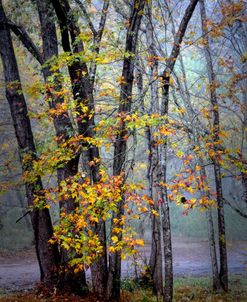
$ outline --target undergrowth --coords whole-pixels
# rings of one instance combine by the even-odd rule
[[[247,302],[247,276],[239,275],[235,275],[230,278],[229,283],[229,293],[220,292],[216,293],[211,290],[211,279],[201,277],[197,278],[193,277],[175,278],[174,283],[174,302],[187,302],[191,301],[196,302]],[[60,302],[64,301],[73,302],[103,302],[92,294],[86,297],[80,297],[73,295],[70,296],[57,294],[47,298],[42,297],[42,294],[33,292],[29,292],[25,293],[6,294],[0,298],[0,302]],[[122,282],[121,302],[159,302],[153,294],[149,284],[144,284],[143,281],[126,279]]]

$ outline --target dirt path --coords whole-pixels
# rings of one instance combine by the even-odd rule
[[[178,238],[173,239],[173,258],[174,276],[206,276],[211,274],[211,266],[209,248],[207,241],[189,240]],[[227,242],[228,254],[228,261],[229,273],[238,274],[245,274],[247,278],[247,241],[237,241],[233,242]],[[125,261],[123,264],[123,274],[130,277],[133,276],[134,270],[133,261]],[[149,259],[150,247],[146,247],[141,253],[142,259]]]
[[[0,292],[24,290],[27,289],[32,288],[35,283],[39,281],[39,269],[34,249],[15,253],[13,252],[0,252]],[[175,276],[203,276],[210,275],[211,271],[210,260],[208,245],[207,241],[193,241],[176,238],[173,243],[174,263],[174,272]],[[237,241],[236,242],[228,243],[228,254],[229,272],[236,274],[244,274],[247,278],[247,273],[246,269],[247,265],[246,260],[247,262],[247,242]],[[122,272],[124,277],[132,277],[134,274],[135,268],[132,260],[127,260],[123,262]],[[147,246],[141,251],[140,264],[147,259],[148,259],[150,248],[151,247]],[[137,270],[141,270],[138,266]]]
[[[35,283],[39,281],[39,269],[36,256],[34,248],[32,250],[17,252],[8,252],[4,251],[0,252],[0,292],[11,291],[17,291],[32,288]]]

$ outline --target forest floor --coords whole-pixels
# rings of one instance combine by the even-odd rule
[[[29,291],[34,288],[35,284],[39,281],[39,270],[34,249],[16,252],[12,251],[0,251],[0,296],[22,291],[19,296],[25,295],[23,300],[15,299],[11,300],[0,298],[0,302],[5,301],[36,301],[34,296],[29,299],[26,293],[30,296]],[[181,286],[186,288],[186,280],[202,280],[209,276],[211,271],[209,250],[207,241],[204,241],[180,238],[174,238],[173,244],[174,262],[174,270],[175,280],[182,280]],[[247,292],[247,242],[245,241],[228,242],[228,255],[229,271],[231,275],[234,275],[235,285],[242,280],[246,280],[246,298]],[[141,266],[147,261],[151,246],[147,245],[140,251],[140,255],[136,265],[133,265],[133,258],[123,262],[123,276],[125,280],[129,280],[135,276],[135,270],[139,271]],[[98,301],[92,297],[88,300],[79,300],[70,297],[67,301]],[[247,301],[247,297],[246,300],[237,299],[232,300],[224,299],[219,301]],[[61,301],[59,300],[43,300],[39,298],[37,301]],[[211,299],[210,301],[218,301],[218,300]],[[127,285],[127,289],[126,296],[129,289]],[[200,292],[203,288],[199,286]],[[65,296],[62,301],[66,301]],[[186,289],[189,291],[190,286]],[[191,301],[189,300],[180,300],[183,301]],[[145,301],[152,301],[150,300],[142,300]],[[197,281],[191,281],[195,283]]]
[[[190,277],[182,278],[175,278],[174,287],[174,302],[191,302],[189,301],[198,302],[247,302],[247,278],[243,278],[240,276],[231,276],[229,282],[229,290],[227,293],[223,292],[213,292],[211,288],[211,282],[210,278],[200,277],[194,278]],[[81,297],[73,295],[69,295],[58,293],[52,295],[48,297],[43,293],[36,290],[14,293],[9,293],[4,295],[0,295],[0,302],[104,302],[103,300],[98,298],[91,294],[84,297]],[[158,300],[152,293],[152,289],[144,289],[138,286],[131,288],[129,283],[125,284],[121,292],[121,298],[120,302],[160,302],[164,300],[162,298]]]

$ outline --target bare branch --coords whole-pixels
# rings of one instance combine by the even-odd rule
[[[225,203],[230,206],[231,210],[232,209],[242,217],[247,218],[247,214],[244,213],[236,207],[232,205],[229,201],[224,198]]]
[[[99,26],[97,34],[97,42],[98,44],[101,40],[103,33],[105,25],[107,15],[109,6],[109,0],[105,0],[103,4],[103,7],[101,12],[101,16],[99,24]]]
[[[92,22],[88,12],[87,11],[87,10],[83,3],[79,0],[74,0],[79,6],[81,9],[83,13],[90,28],[94,36],[95,37],[96,37],[98,33],[97,32],[95,29],[95,28]]]
[[[182,20],[181,21],[177,32],[174,39],[174,44],[168,61],[168,65],[167,67],[169,70],[166,69],[165,72],[169,71],[173,71],[176,61],[177,57],[178,57],[181,45],[181,43],[185,34],[187,27],[195,8],[199,0],[191,0],[189,5],[186,10]]]
[[[99,27],[95,37],[94,44],[96,54],[98,55],[100,50],[100,45],[99,45],[101,41],[105,25],[107,15],[109,6],[109,0],[105,0],[103,6],[101,13],[101,19],[100,17]],[[95,62],[92,62],[91,66],[90,67],[90,79],[93,86],[95,78],[97,66]]]
[[[38,62],[42,65],[44,62],[42,55],[37,47],[36,47],[31,38],[26,31],[22,26],[16,24],[9,20],[5,20],[7,21],[2,23],[1,24],[9,26],[10,28],[13,32],[19,39],[27,50],[35,57]]]

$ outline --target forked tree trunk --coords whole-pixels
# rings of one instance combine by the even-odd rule
[[[187,28],[188,23],[191,18],[197,4],[199,0],[191,0],[187,8],[181,21],[177,32],[174,38],[174,45],[172,49],[171,53],[167,61],[167,66],[163,72],[162,81],[163,79],[162,90],[161,115],[168,116],[169,108],[169,101],[170,79],[178,56],[180,52],[180,47]],[[163,216],[162,222],[163,232],[164,257],[165,269],[165,274],[164,297],[164,302],[171,302],[173,298],[173,272],[172,249],[171,233],[170,222],[169,205],[167,195],[167,188],[162,186],[160,189],[161,193]],[[168,146],[167,137],[164,137],[164,143],[160,147],[160,173],[158,176],[159,182],[166,183],[167,179],[167,150]]]
[[[208,235],[210,254],[212,271],[213,289],[218,290],[221,288],[218,270],[217,255],[216,251],[215,238],[215,234],[212,213],[212,209],[208,208],[206,215],[208,231]],[[187,83],[187,78],[184,64],[183,59],[181,55],[179,55],[179,60],[184,81],[184,86],[185,92],[184,92],[181,84],[179,82],[179,87],[182,99],[189,115],[190,121],[194,120],[194,124],[196,127],[191,127],[191,132],[196,138],[198,135],[196,128],[200,129],[202,127],[201,122],[195,113],[192,107],[191,99]],[[206,173],[203,162],[201,161],[199,166],[203,167],[201,175],[206,177]],[[172,20],[172,29],[174,35],[175,33],[175,26],[173,18]],[[207,193],[209,199],[210,199],[209,192],[204,192],[203,194]],[[166,5],[168,6],[167,0]],[[169,13],[171,13],[170,11],[169,9]]]
[[[56,29],[53,19],[54,19],[54,13],[53,8],[47,0],[36,0],[39,16],[41,27],[41,33],[43,44],[43,60],[46,62],[54,57],[58,57],[58,47]],[[76,293],[83,293],[87,288],[85,274],[85,270],[75,273],[73,268],[69,268],[68,263],[70,259],[70,251],[62,248],[60,250],[61,256],[59,286],[68,291]],[[58,105],[64,103],[63,95],[58,97],[58,93],[62,87],[61,78],[62,76],[58,70],[53,78],[53,83],[50,82],[49,78],[53,76],[52,72],[50,70],[50,65],[42,69],[45,80],[48,86],[53,85],[55,89],[54,93],[47,91],[49,99],[49,106],[56,110]],[[57,115],[53,119],[54,125],[59,144],[66,141],[74,133],[72,124],[70,120],[68,112],[67,111]],[[72,159],[65,163],[63,167],[57,169],[57,173],[58,185],[64,180],[68,179],[76,175],[78,171],[79,158],[79,154],[76,154]],[[73,212],[78,205],[72,198],[66,200],[60,201],[60,210],[66,209],[67,214]]]
[[[134,74],[134,66],[135,60],[134,55],[136,54],[137,40],[145,3],[145,0],[134,0],[132,4],[132,12],[129,21],[129,25],[127,33],[125,48],[125,52],[132,55],[125,56],[123,63],[122,78],[119,106],[118,111],[119,114],[131,113],[132,97],[132,93]],[[119,300],[120,296],[121,261],[121,252],[116,252],[109,255],[109,273],[107,289],[107,299]],[[115,176],[121,175],[125,170],[125,162],[127,155],[127,142],[125,138],[128,132],[124,121],[122,121],[114,146],[114,151],[113,174]],[[113,220],[116,219],[120,220],[124,212],[124,193],[122,199],[117,206],[117,212],[112,214],[112,219],[111,234],[112,236]],[[118,240],[121,241],[122,237],[121,231],[118,236]],[[122,225],[117,226],[122,229]]]
[[[36,160],[36,151],[30,121],[28,114],[26,102],[22,90],[18,68],[12,42],[9,27],[2,24],[6,23],[6,19],[1,0],[0,1],[0,30],[0,53],[2,61],[6,85],[6,96],[9,104],[19,149],[20,158],[22,166],[23,173],[32,171],[32,160]],[[34,180],[28,180],[25,185],[28,204],[32,209],[30,213],[35,239],[35,246],[41,274],[41,279],[46,285],[50,286],[56,283],[58,265],[59,261],[59,255],[57,245],[50,245],[48,241],[50,240],[53,234],[52,224],[50,214],[47,208],[41,209],[35,208],[33,201],[34,201],[35,195],[40,195],[43,188],[41,179],[38,177]],[[25,158],[27,155],[29,159],[27,163]]]
[[[214,168],[215,180],[217,199],[218,213],[218,228],[220,259],[220,279],[222,287],[226,292],[228,289],[228,273],[227,256],[226,241],[225,228],[224,205],[224,201],[222,188],[222,184],[221,169],[220,164],[217,158],[218,147],[218,143],[220,140],[219,134],[220,128],[220,121],[218,105],[215,84],[216,79],[215,74],[213,68],[213,64],[212,60],[210,43],[209,39],[207,35],[206,26],[206,22],[207,18],[204,0],[200,0],[200,6],[202,26],[202,31],[204,38],[206,42],[204,46],[205,56],[206,60],[208,77],[210,89],[210,100],[212,108],[213,114],[213,124],[214,128],[213,133],[213,139],[215,156],[212,157],[213,164]]]
[[[94,117],[94,107],[93,86],[92,88],[93,81],[91,81],[87,66],[83,61],[78,61],[68,65],[69,72],[72,86],[72,90],[74,98],[77,102],[77,111],[81,115],[77,117],[77,122],[79,133],[85,137],[93,137],[94,134],[93,130],[95,126]],[[80,34],[79,28],[74,20],[73,13],[67,0],[51,0],[58,19],[62,38],[62,45],[65,52],[71,53],[78,53],[84,50],[83,42],[80,38],[76,41]],[[98,261],[91,266],[93,290],[97,294],[102,298],[106,296],[106,290],[108,274],[107,259],[105,225],[104,221],[100,220],[95,227],[94,230],[99,237],[103,250],[102,257],[99,258]],[[81,155],[85,157],[87,163],[94,160],[99,157],[99,149],[95,146],[91,146],[87,144],[82,144],[86,151]],[[96,164],[87,169],[89,172],[89,176],[94,183],[99,181],[99,165]],[[88,107],[88,114],[85,116],[81,105]]]

